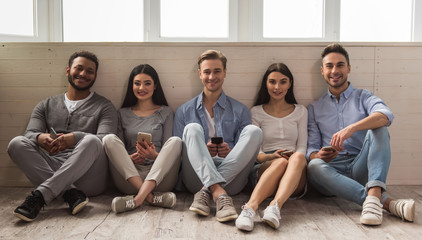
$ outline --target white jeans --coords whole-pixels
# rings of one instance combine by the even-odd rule
[[[114,134],[109,134],[104,137],[103,140],[105,151],[109,158],[111,175],[116,186],[120,191],[126,194],[133,194],[139,191],[126,180],[131,177],[138,176],[145,181],[150,180],[154,180],[156,183],[156,187],[153,191],[172,191],[177,182],[180,163],[180,159],[182,144],[180,137],[170,137],[163,146],[156,159],[152,165],[135,165],[130,158],[126,150],[122,141]]]

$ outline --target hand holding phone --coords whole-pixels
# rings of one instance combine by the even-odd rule
[[[329,151],[336,152],[336,149],[331,146],[325,146],[321,148],[324,150],[322,151]]]
[[[216,144],[217,144],[217,145],[222,143],[223,142],[223,138],[221,137],[212,137],[211,139],[211,143]]]
[[[289,157],[295,152],[292,150],[287,150],[280,153],[281,156],[285,155]]]
[[[144,140],[147,144],[151,144],[152,142],[152,135],[150,133],[138,132],[137,139],[138,142],[143,146],[144,143],[143,142]]]
[[[50,136],[52,139],[56,139],[58,136],[58,135],[54,128],[52,127],[50,127]]]

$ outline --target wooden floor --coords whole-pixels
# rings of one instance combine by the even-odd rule
[[[0,227],[0,239],[167,239],[172,238],[189,239],[353,239],[422,239],[422,186],[389,186],[389,192],[392,197],[413,198],[416,202],[416,220],[412,223],[404,222],[384,211],[383,225],[376,227],[363,226],[358,222],[361,210],[360,206],[337,198],[326,198],[312,192],[303,199],[299,200],[288,200],[281,212],[281,227],[277,230],[272,229],[256,217],[254,232],[241,232],[234,226],[234,222],[220,223],[215,220],[215,207],[209,217],[199,217],[188,210],[193,198],[191,194],[183,192],[177,194],[177,205],[172,209],[165,209],[153,207],[146,205],[130,212],[119,214],[113,213],[110,208],[111,199],[119,193],[111,190],[100,196],[90,198],[90,202],[86,208],[76,216],[72,216],[62,200],[56,200],[43,209],[33,223],[26,223],[13,216],[12,212],[24,199],[31,189],[27,188],[0,188]],[[233,197],[235,205],[239,212],[242,204],[248,200],[248,193],[242,193]],[[259,209],[260,215],[270,200],[266,200]]]

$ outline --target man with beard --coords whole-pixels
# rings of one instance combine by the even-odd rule
[[[36,187],[23,203],[14,210],[14,215],[23,220],[29,222],[34,220],[43,206],[48,204],[57,197],[62,196],[64,200],[69,206],[71,213],[75,214],[82,210],[88,202],[88,197],[100,194],[105,188],[107,183],[108,163],[101,141],[102,137],[110,133],[117,133],[117,116],[115,108],[109,100],[95,93],[90,91],[97,77],[98,63],[97,57],[92,53],[85,51],[79,51],[71,55],[66,71],[69,83],[68,90],[65,94],[50,97],[38,103],[33,111],[24,136],[18,136],[9,141],[8,152],[11,158],[25,174],[31,182]]]
[[[309,162],[308,167],[308,179],[315,188],[324,195],[335,196],[354,202],[362,206],[360,222],[367,225],[380,225],[382,221],[382,213],[384,209],[404,220],[413,221],[415,210],[414,199],[401,199],[393,200],[386,195],[386,180],[391,158],[389,133],[386,127],[391,124],[394,117],[392,112],[383,101],[368,90],[354,88],[347,78],[351,70],[348,53],[340,44],[331,44],[325,48],[322,54],[322,61],[321,72],[329,86],[327,92],[318,100],[308,105],[308,142],[307,157]]]

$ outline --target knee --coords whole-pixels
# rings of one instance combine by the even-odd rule
[[[326,164],[322,159],[314,159],[310,161],[307,166],[307,172],[309,176],[318,175],[322,170]]]
[[[389,141],[390,139],[389,131],[388,131],[387,127],[379,127],[381,128],[371,129],[373,130],[368,130],[368,134],[373,138],[380,141]]]
[[[254,141],[260,146],[262,142],[262,134],[263,136],[262,130],[258,127],[254,125],[250,124],[250,125],[245,126],[241,133],[243,133],[249,137],[252,141]]]
[[[298,168],[302,169],[306,167],[306,159],[303,153],[297,152],[296,152],[289,158],[288,163],[290,165],[292,165]]]
[[[184,129],[183,136],[191,136],[199,134],[204,134],[204,131],[201,125],[197,123],[191,123],[187,125],[186,125]]]
[[[97,152],[101,152],[103,150],[103,146],[101,141],[97,136],[89,134],[90,135],[85,135],[78,144],[80,144],[86,146],[86,148]]]
[[[182,149],[182,141],[179,137],[175,136],[173,136],[171,137],[167,140],[166,144],[170,144],[170,145],[174,146],[175,150],[178,150],[180,153]]]
[[[278,158],[273,160],[270,167],[272,168],[279,169],[285,169],[289,163],[285,158]]]
[[[109,134],[107,135],[102,138],[102,142],[105,148],[109,147],[115,144],[119,139],[115,134]]]
[[[15,137],[9,142],[7,150],[9,155],[11,156],[18,152],[22,151],[23,148],[28,147],[28,144],[30,140],[26,137],[22,136],[19,136]],[[13,158],[12,159],[13,161]]]

